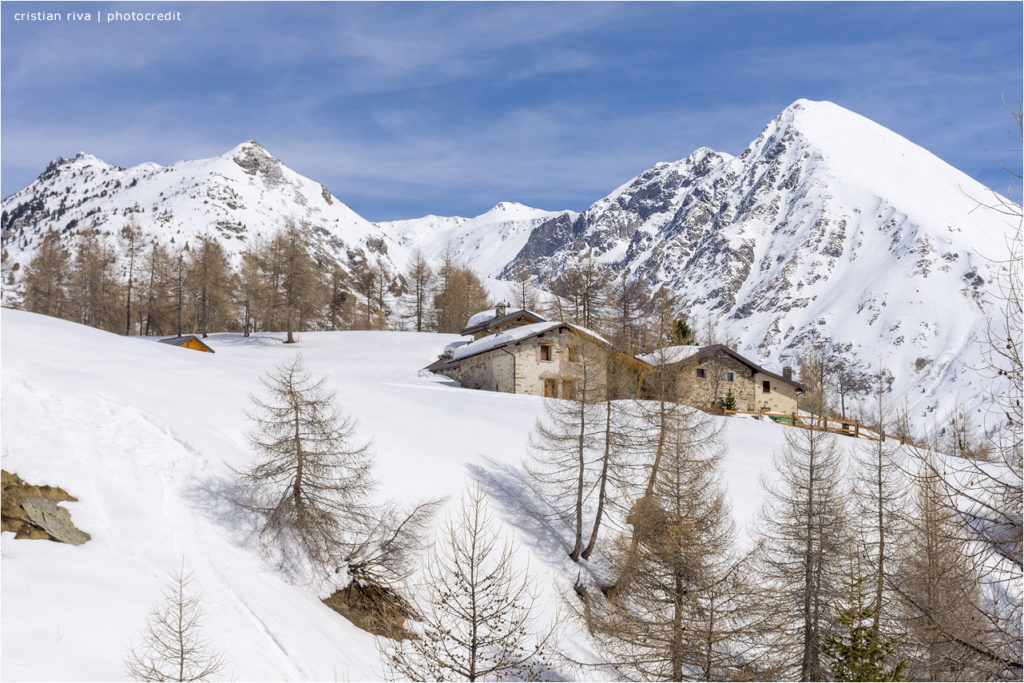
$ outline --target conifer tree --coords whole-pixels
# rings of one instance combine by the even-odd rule
[[[176,335],[181,338],[183,330],[183,318],[185,298],[185,288],[187,272],[187,263],[191,253],[188,243],[186,242],[177,252],[174,257],[173,276],[173,284],[175,303],[175,321]]]
[[[256,328],[255,314],[259,309],[261,300],[265,294],[266,283],[264,278],[260,256],[263,247],[257,243],[252,243],[242,252],[240,268],[237,277],[237,285],[235,289],[237,295],[238,307],[242,317],[242,326],[243,336],[248,337]]]
[[[241,475],[247,493],[238,503],[263,515],[262,538],[269,545],[280,547],[286,555],[302,553],[322,565],[343,565],[347,554],[358,542],[354,538],[363,536],[371,516],[366,499],[373,486],[371,475],[372,462],[367,444],[355,442],[356,425],[353,419],[341,415],[334,405],[334,396],[324,389],[324,379],[314,379],[304,366],[300,356],[277,368],[262,380],[268,397],[250,396],[255,409],[249,416],[255,426],[248,439],[259,460]]]
[[[763,547],[763,577],[768,583],[762,607],[777,623],[765,644],[774,649],[784,671],[802,681],[819,681],[827,678],[828,670],[821,657],[820,646],[831,634],[835,625],[834,605],[843,573],[849,536],[843,490],[841,453],[832,434],[815,429],[786,429],[786,448],[776,459],[777,481],[764,483],[768,497],[759,523]]]
[[[72,300],[75,311],[74,319],[83,324],[103,329],[113,330],[118,327],[114,317],[117,285],[114,275],[115,254],[110,246],[100,240],[96,230],[87,230],[77,236],[71,282]]]
[[[388,328],[388,319],[389,309],[387,301],[392,289],[392,278],[390,270],[379,257],[376,261],[376,265],[373,270],[374,276],[373,289],[374,303],[377,313],[374,328],[378,330],[383,330]]]
[[[902,611],[902,624],[906,633],[908,674],[912,680],[982,680],[1015,677],[1005,662],[991,656],[997,640],[984,610],[983,587],[976,565],[972,561],[972,547],[964,538],[934,453],[926,452],[921,472],[915,477],[913,499],[905,511],[905,522],[908,528],[906,549],[901,555],[892,580]]]
[[[165,333],[172,329],[171,298],[170,290],[173,283],[172,262],[167,250],[156,239],[152,240],[141,264],[140,285],[143,289],[141,306],[143,319],[142,332],[146,336]]]
[[[131,308],[134,280],[136,272],[136,264],[141,248],[142,235],[141,230],[133,221],[123,227],[120,233],[121,246],[124,252],[126,281],[125,302],[126,315],[125,336],[131,335],[132,327],[132,319]]]
[[[907,663],[901,661],[891,663],[895,646],[890,638],[881,634],[877,627],[881,604],[870,596],[870,576],[862,573],[852,565],[842,599],[836,603],[837,628],[822,645],[822,652],[831,662],[832,681],[900,681]]]
[[[25,271],[24,277],[23,302],[24,308],[29,311],[60,318],[69,317],[69,281],[68,272],[71,258],[57,231],[50,227],[43,236],[40,245]]]
[[[679,385],[678,366],[672,365],[666,349],[670,346],[675,299],[666,288],[657,292],[653,300],[653,314],[648,321],[649,335],[654,348],[652,361],[655,371],[647,375],[644,380],[648,401],[637,404],[636,425],[632,445],[640,461],[638,489],[643,493],[636,494],[642,499],[650,496],[658,479],[669,436],[677,426],[685,424],[696,432],[714,433],[709,418],[678,403]],[[617,577],[608,594],[613,597],[627,587],[632,578],[632,567],[627,556],[619,564]],[[637,551],[639,538],[634,531],[629,544],[630,554]]]
[[[725,397],[723,403],[725,410],[732,411],[736,411],[736,401],[735,397],[732,392],[731,388],[729,388]]]
[[[607,298],[610,315],[609,325],[611,338],[616,348],[625,353],[634,353],[645,345],[642,320],[645,312],[650,304],[650,294],[645,286],[627,271],[623,271],[621,277],[611,282]]]
[[[368,262],[359,266],[355,273],[355,289],[364,299],[363,322],[359,329],[369,330],[374,329],[374,321],[377,317],[374,311],[374,305],[378,275],[374,265]]]
[[[573,395],[545,399],[545,417],[538,421],[530,441],[530,457],[526,464],[526,471],[540,486],[559,515],[569,520],[574,529],[574,540],[568,554],[574,562],[578,560],[583,549],[584,504],[594,488],[594,458],[601,432],[600,423],[601,408],[598,401],[604,395],[604,382],[599,373],[604,369],[603,349],[596,344],[586,342],[577,347],[577,373],[573,382]]]
[[[467,321],[472,315],[489,307],[489,297],[479,277],[469,268],[456,263],[450,253],[446,253],[439,272],[439,285],[434,297],[434,306],[437,312],[437,331],[444,333],[458,332],[465,327]]]
[[[677,345],[690,345],[694,344],[694,335],[690,326],[685,318],[680,318],[675,321],[673,331],[673,342]]]
[[[599,432],[599,442],[597,446],[600,455],[595,465],[597,469],[596,491],[597,501],[588,543],[579,556],[587,561],[596,548],[599,531],[607,510],[621,507],[620,496],[614,494],[628,487],[629,465],[627,458],[633,444],[630,416],[622,402],[614,399],[616,393],[622,391],[622,383],[632,384],[631,378],[616,361],[615,354],[608,348],[603,353],[605,361],[605,384],[603,405],[599,410],[599,421],[597,425]]]
[[[331,294],[327,297],[328,317],[328,328],[333,331],[343,328],[345,313],[345,305],[349,297],[349,293],[347,289],[347,279],[345,273],[339,265],[335,264],[330,268],[328,279]]]
[[[692,411],[676,413],[666,428],[662,457],[653,485],[633,506],[626,521],[633,527],[632,533],[622,535],[610,552],[612,563],[620,575],[628,572],[632,578],[605,599],[588,595],[588,627],[610,655],[612,665],[629,676],[647,680],[719,679],[736,677],[750,663],[744,647],[735,638],[742,624],[733,569],[737,558],[733,557],[734,532],[720,479],[720,461],[723,451],[715,426]]]
[[[434,279],[434,273],[422,252],[416,249],[411,259],[405,276],[408,284],[408,291],[410,315],[413,320],[413,329],[418,332],[426,331],[430,317],[429,313],[430,293]]]
[[[524,257],[520,257],[514,265],[512,274],[514,283],[511,287],[511,295],[513,306],[518,309],[529,310],[535,310],[540,305],[539,296],[533,284],[533,275]]]
[[[193,315],[203,339],[207,337],[210,329],[227,329],[230,321],[234,318],[231,302],[231,274],[225,251],[218,240],[208,235],[200,235],[197,246],[189,252],[191,258],[187,265],[187,285],[190,289],[195,303]]]
[[[465,493],[459,513],[447,521],[425,572],[425,594],[413,602],[422,630],[415,638],[378,643],[391,680],[449,681],[506,680],[538,680],[552,669],[549,660],[554,630],[534,630],[534,598],[531,594],[531,579],[527,572],[517,569],[517,551],[511,543],[499,537],[487,508],[483,490],[477,486]]]
[[[606,300],[611,277],[604,265],[599,262],[589,252],[586,256],[566,265],[561,272],[550,284],[550,289],[555,296],[565,302],[564,317],[558,318],[594,330],[603,330],[605,317],[603,306]]]
[[[133,679],[144,681],[197,681],[218,680],[226,664],[221,655],[211,650],[201,631],[203,613],[199,597],[189,591],[191,576],[182,569],[174,576],[171,584],[165,592],[163,602],[153,607],[141,644],[137,646],[131,646],[125,660],[125,667]]]
[[[872,628],[877,639],[894,630],[892,610],[885,606],[894,604],[892,592],[890,587],[901,540],[906,537],[906,526],[901,519],[909,492],[909,483],[903,475],[899,460],[899,443],[893,439],[885,439],[880,436],[876,441],[861,440],[853,450],[853,491],[855,495],[857,531],[871,575],[870,581],[875,603],[880,607],[873,615]],[[873,420],[880,435],[889,427],[884,400],[885,375],[880,371],[875,377],[875,406]]]

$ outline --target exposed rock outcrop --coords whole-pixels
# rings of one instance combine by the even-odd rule
[[[2,470],[2,531],[14,532],[17,539],[42,539],[78,545],[90,540],[90,535],[75,527],[68,510],[59,506],[58,502],[77,502],[77,499],[59,487],[31,485],[16,475]]]

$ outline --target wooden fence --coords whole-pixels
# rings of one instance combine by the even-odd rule
[[[719,413],[727,415],[736,414],[752,415],[759,419],[765,417],[779,424],[801,428],[823,431],[859,438],[864,438],[875,441],[894,440],[902,444],[921,449],[923,447],[903,438],[882,432],[853,421],[814,415],[791,414],[729,410],[725,409]]]

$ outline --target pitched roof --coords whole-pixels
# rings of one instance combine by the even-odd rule
[[[525,309],[520,309],[499,317],[484,318],[483,312],[476,314],[470,318],[468,326],[460,331],[460,334],[464,336],[474,334],[511,321],[519,317],[525,317],[533,320],[533,323],[537,323],[548,322],[545,318],[535,312]]]
[[[715,344],[703,347],[689,346],[676,346],[638,356],[642,360],[653,365],[673,365],[679,363],[699,360],[721,353],[728,355],[749,368],[755,373],[759,373],[785,383],[792,385],[802,392],[806,390],[802,384],[765,369],[724,344]]]
[[[608,341],[594,332],[570,323],[546,321],[512,328],[498,334],[484,337],[454,348],[452,357],[448,358],[443,357],[428,365],[425,369],[435,372],[457,366],[463,359],[539,336],[551,330],[565,327],[587,336],[604,345],[609,345]]]
[[[185,335],[183,336],[166,338],[158,340],[162,343],[170,344],[176,346],[185,346],[189,341],[194,341],[203,347],[203,349],[214,354],[216,352],[199,338],[193,335]]]
[[[676,346],[666,347],[646,354],[642,354],[635,356],[640,360],[655,366],[672,364],[683,360],[690,357],[700,351],[701,347],[693,345],[680,345]]]

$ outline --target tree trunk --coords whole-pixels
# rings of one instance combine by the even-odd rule
[[[585,560],[589,558],[595,547],[599,529],[602,519],[605,499],[609,465],[611,454],[611,401],[609,398],[606,402],[606,415],[605,446],[601,472],[599,482],[598,502],[595,516],[595,520],[587,547],[582,552],[581,557]]]
[[[801,681],[810,681],[814,667],[812,647],[812,642],[815,638],[812,620],[812,588],[814,581],[814,538],[815,532],[814,523],[815,513],[814,509],[815,469],[813,456],[810,457],[808,481],[808,490],[805,513],[807,519],[804,562],[803,616],[804,616],[803,639],[803,651],[801,667]]]
[[[586,419],[586,405],[580,396],[579,407],[579,420],[580,426],[577,443],[578,467],[577,487],[575,509],[576,522],[575,527],[575,539],[574,546],[569,555],[574,562],[578,561],[580,555],[582,543],[582,528],[583,496],[585,484],[584,474],[585,466],[585,441]],[[586,375],[584,371],[582,392],[586,390]]]

